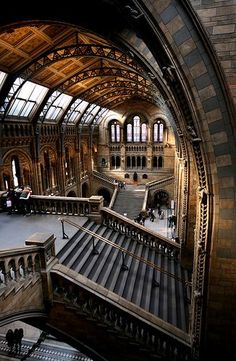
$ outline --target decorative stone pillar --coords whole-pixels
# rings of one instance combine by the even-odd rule
[[[97,223],[101,223],[101,215],[100,211],[103,206],[104,200],[105,199],[101,196],[91,196],[89,199],[89,218],[97,222]]]

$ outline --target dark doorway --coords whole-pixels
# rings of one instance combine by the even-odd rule
[[[169,205],[169,194],[164,190],[159,190],[155,193],[154,198],[154,204],[156,207],[159,203],[160,206],[164,206],[164,204],[167,208]]]
[[[103,196],[104,200],[104,205],[105,207],[109,206],[111,198],[110,192],[105,188],[100,188],[98,191],[98,195]]]

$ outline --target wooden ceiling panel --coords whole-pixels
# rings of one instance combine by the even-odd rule
[[[20,27],[20,28],[0,34],[0,39],[9,44],[13,46],[18,46],[24,41],[25,41],[30,38],[30,37],[33,33],[29,27]]]
[[[48,84],[45,86],[50,87],[50,83],[49,81],[52,76],[54,76],[54,73],[50,70],[52,69],[45,68],[44,70],[34,76],[33,80],[34,80],[38,83],[42,83],[42,85]]]
[[[19,49],[30,55],[33,55],[39,51],[39,50],[44,48],[45,46],[45,44],[43,40],[39,38],[34,36],[31,40],[26,42],[19,47]]]
[[[7,55],[7,49],[6,51],[5,47],[0,45],[0,62],[1,64],[1,59],[6,53]]]
[[[17,54],[13,53],[8,53],[8,54],[4,56],[1,60],[1,66],[5,67],[6,71],[9,72],[13,72],[21,63],[25,62],[25,58],[21,57]]]
[[[70,31],[70,28],[66,25],[61,25],[58,24],[54,25],[50,25],[45,28],[42,30],[44,34],[45,34],[50,38],[53,40],[54,40],[61,36],[66,32],[64,31]]]
[[[87,88],[83,85],[79,83],[76,83],[75,85],[66,90],[66,93],[71,95],[72,96],[77,96],[83,93],[86,89]]]
[[[65,74],[68,77],[70,77],[79,72],[81,68],[81,65],[78,63],[76,63],[72,61],[70,62],[68,62],[64,68],[65,69],[61,69],[61,72]]]

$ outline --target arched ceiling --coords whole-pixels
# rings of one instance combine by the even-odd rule
[[[14,24],[3,29],[0,33],[0,70],[8,74],[9,81],[4,84],[0,96],[1,116],[2,120],[6,119],[9,108],[17,93],[27,80],[49,88],[48,96],[44,100],[44,106],[52,92],[58,91],[71,96],[74,100],[81,99],[107,109],[112,110],[122,103],[133,100],[159,106],[162,104],[162,96],[156,86],[152,82],[148,69],[138,63],[132,51],[119,47],[103,37],[85,29],[62,23],[49,21],[33,21]],[[6,97],[16,78],[21,78],[21,82],[12,92],[11,97]],[[43,103],[40,108],[43,109]]]

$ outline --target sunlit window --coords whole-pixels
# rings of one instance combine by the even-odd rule
[[[0,72],[0,90],[3,84],[6,79],[7,75],[5,72],[1,71]]]
[[[116,120],[112,120],[114,121],[111,121],[110,126],[110,136],[111,142],[120,142],[120,125]]]
[[[17,93],[15,99],[13,99],[9,110],[8,115],[12,116],[23,117],[27,118],[31,116],[33,111],[35,111],[38,106],[41,102],[43,98],[48,90],[47,88],[37,84],[27,81],[22,86]],[[15,93],[15,89],[21,85],[23,80],[21,78],[17,78],[12,87],[9,93],[11,96]]]
[[[101,108],[95,117],[93,121],[93,125],[98,125],[102,120],[105,115],[106,113],[107,115],[108,109],[106,108]]]
[[[94,105],[96,104],[91,104],[87,109],[83,115],[81,119],[81,124],[88,124],[92,123],[94,119],[98,113],[100,109],[100,106]]]
[[[94,103],[91,107],[91,109],[87,114],[87,116],[83,119],[83,123],[88,124],[89,124],[93,121],[97,114],[100,109],[100,106],[94,105]]]
[[[127,124],[126,129],[127,138],[127,142],[146,142],[147,140],[147,125],[145,122],[141,122],[141,120],[139,116],[135,115],[130,123]]]
[[[156,142],[163,142],[164,129],[164,125],[162,121],[160,120],[158,120],[155,124],[154,122],[153,131],[153,141]]]
[[[66,108],[69,104],[72,99],[72,97],[63,93],[61,93],[57,91],[55,91],[49,99],[45,107],[47,110],[45,115],[45,119],[50,120],[57,120],[58,118],[61,114]],[[45,109],[44,108],[43,113],[45,113]]]
[[[67,123],[75,124],[83,113],[86,108],[88,104],[89,103],[85,101],[78,98],[74,101],[69,109],[66,114],[64,118],[64,122]]]

